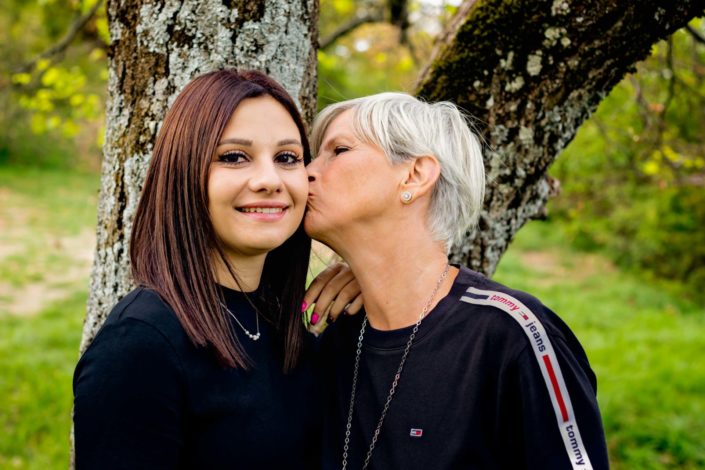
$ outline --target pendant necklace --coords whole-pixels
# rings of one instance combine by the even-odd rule
[[[399,382],[401,374],[412,345],[421,323],[428,311],[441,285],[447,276],[450,267],[447,263],[445,268],[438,280],[432,294],[428,300],[421,313],[418,320],[414,326],[408,340],[399,365],[391,386],[379,420],[366,455],[362,469],[365,470],[368,466],[385,418]],[[342,470],[346,470],[354,406],[360,359],[364,335],[367,324],[367,316],[365,316],[359,334],[354,365],[351,396],[345,434],[342,463]]]
[[[257,310],[255,308],[256,328],[256,333],[254,334],[244,327],[242,323],[239,320],[226,305],[221,302],[221,305],[226,311],[237,323],[244,332],[251,340],[256,341],[260,338],[259,317]]]

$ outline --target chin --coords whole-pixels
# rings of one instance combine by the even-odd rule
[[[304,221],[304,229],[308,236],[314,239],[318,240],[320,232],[320,224],[316,221],[314,216],[310,212],[305,215]]]
[[[304,229],[308,236],[315,240],[324,244],[333,249],[333,248],[330,244],[330,239],[331,229],[330,224],[321,224],[319,220],[315,220],[307,216],[304,221]]]

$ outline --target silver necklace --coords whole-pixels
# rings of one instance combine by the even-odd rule
[[[252,333],[244,327],[237,317],[233,314],[227,306],[221,302],[221,305],[226,311],[237,323],[247,336],[254,341],[256,341],[260,338],[259,317],[257,310],[255,308],[256,326],[256,334]]]
[[[425,317],[442,283],[447,276],[449,270],[449,266],[447,263],[444,270],[439,278],[433,291],[422,311],[417,322],[414,326],[408,340],[399,365],[391,386],[379,420],[371,441],[362,469],[365,470],[368,466],[385,418],[399,382],[402,371],[414,340],[422,321]],[[358,340],[354,368],[350,403],[345,434],[342,463],[342,470],[346,470],[354,406],[360,359],[364,335],[367,324],[367,316],[364,317]]]

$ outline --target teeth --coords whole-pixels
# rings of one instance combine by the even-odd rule
[[[238,209],[242,212],[249,213],[263,213],[268,214],[281,213],[283,210],[283,208],[267,208],[261,207],[263,208],[244,208]]]

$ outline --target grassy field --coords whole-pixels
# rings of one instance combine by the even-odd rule
[[[66,468],[68,464],[68,442],[72,398],[71,377],[77,357],[87,294],[87,281],[94,243],[94,230],[99,179],[97,175],[0,166],[0,468],[41,469]]]
[[[536,295],[563,317],[580,339],[598,376],[600,400],[614,469],[705,469],[705,338],[705,310],[638,276],[620,271],[599,255],[572,251],[555,225],[535,222],[524,228],[503,260],[495,277],[500,281]],[[77,355],[87,289],[98,182],[97,175],[25,169],[20,170],[0,166],[0,468],[41,469],[66,468],[68,460],[68,439],[72,396],[71,378]]]

